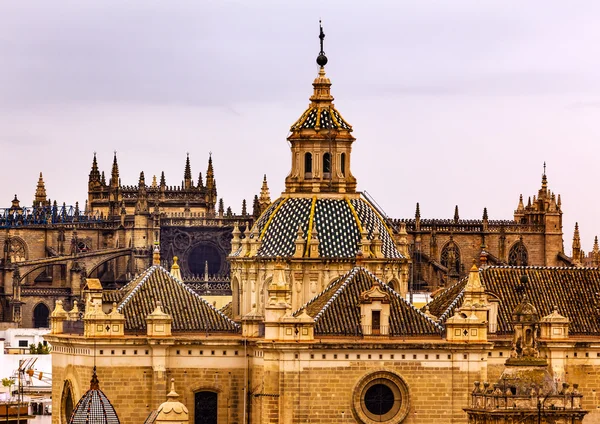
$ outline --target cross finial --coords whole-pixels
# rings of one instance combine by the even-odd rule
[[[320,29],[320,33],[319,37],[320,39],[320,53],[323,54],[324,54],[324,47],[323,47],[325,35],[323,31],[322,24],[321,20],[319,20]]]
[[[319,36],[320,42],[320,52],[316,60],[318,65],[322,68],[327,64],[328,60],[324,52],[324,45],[323,47],[325,35],[323,31],[323,26],[322,28],[321,20],[319,20],[320,32]]]

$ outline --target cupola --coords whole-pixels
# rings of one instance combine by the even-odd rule
[[[325,66],[328,61],[323,48],[325,35],[321,25],[319,38],[321,50],[317,58],[319,69],[318,75],[313,82],[313,94],[310,98],[310,103],[308,107],[298,120],[292,125],[288,139],[291,144],[292,156],[292,169],[286,180],[286,192],[290,193],[299,192],[309,192],[316,193],[323,192],[354,193],[356,189],[356,180],[352,175],[350,169],[350,157],[352,144],[355,139],[351,134],[352,126],[346,122],[333,103],[334,99],[330,92],[331,82],[325,72]]]

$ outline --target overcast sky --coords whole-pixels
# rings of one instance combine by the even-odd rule
[[[597,164],[600,154],[600,54],[599,2],[529,1],[290,1],[117,1],[101,0],[71,1],[4,1],[0,6],[0,202],[7,207],[16,192],[23,204],[31,205],[39,172],[43,171],[49,198],[70,204],[86,201],[88,175],[95,150],[101,169],[110,174],[113,151],[117,151],[123,185],[136,184],[142,169],[147,181],[164,170],[169,186],[182,183],[186,152],[190,153],[193,174],[205,173],[209,151],[213,156],[219,194],[238,213],[244,196],[250,203],[266,172],[273,200],[282,190],[290,165],[288,129],[306,108],[317,71],[318,19],[323,18],[328,71],[337,108],[354,128],[353,172],[361,189],[369,192],[391,217],[413,217],[416,202],[420,202],[423,218],[451,218],[458,203],[461,218],[480,218],[486,205],[491,219],[511,219],[520,193],[526,198],[539,190],[544,160],[551,189],[562,196],[566,253],[570,255],[574,223],[579,220],[583,248],[590,251],[595,234],[600,234]]]

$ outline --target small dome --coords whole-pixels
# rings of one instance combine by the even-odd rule
[[[99,389],[99,382],[96,373],[96,367],[94,367],[92,378],[90,382],[90,388],[79,401],[74,409],[68,424],[120,424],[120,421],[111,403],[104,393]]]
[[[182,403],[178,401],[179,395],[175,392],[174,379],[171,379],[171,390],[167,397],[168,400],[160,405],[157,411],[157,415],[154,423],[160,423],[164,422],[184,424],[189,422],[189,415],[187,407]]]
[[[258,234],[262,243],[257,253],[258,257],[291,257],[294,253],[299,227],[306,243],[311,239],[317,239],[319,244],[319,256],[325,258],[355,258],[361,250],[360,244],[363,233],[371,242],[376,238],[381,238],[383,258],[402,259],[402,255],[398,250],[387,226],[380,216],[364,198],[352,198],[282,197],[274,202],[258,219],[253,230],[253,234]]]

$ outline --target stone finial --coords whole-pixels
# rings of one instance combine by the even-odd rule
[[[68,316],[70,321],[76,321],[79,319],[79,315],[80,311],[78,307],[78,301],[76,300],[74,300],[73,304],[73,308],[68,312]]]
[[[54,312],[53,310],[50,316],[50,320],[51,334],[59,334],[63,332],[64,323],[69,317],[68,313],[64,309],[62,300],[56,301]]]
[[[160,265],[160,259],[161,261],[160,254],[160,248],[158,240],[157,242],[156,240],[154,244],[153,255],[153,265]]]
[[[179,265],[178,264],[178,258],[179,257],[175,256],[173,258],[173,262],[170,270],[170,274],[174,277],[182,281],[182,277]]]
[[[298,226],[297,236],[295,242],[295,248],[294,257],[296,258],[300,258],[304,256],[305,246],[304,232],[303,231],[301,225]]]

